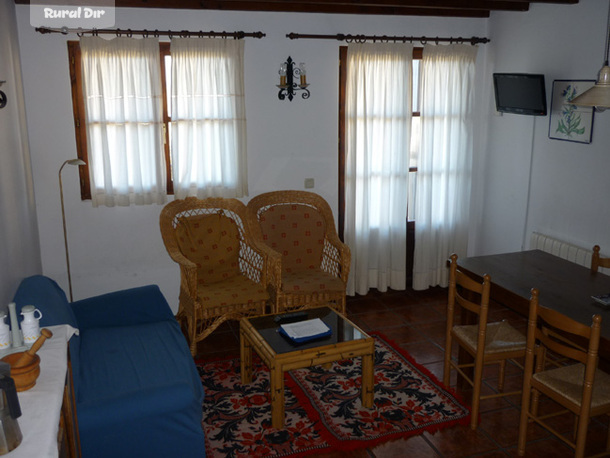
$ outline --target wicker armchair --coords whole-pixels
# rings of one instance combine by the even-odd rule
[[[165,246],[171,258],[179,264],[181,277],[179,303],[177,319],[185,323],[191,352],[195,356],[197,342],[201,341],[225,321],[232,319],[237,320],[244,316],[265,314],[270,291],[278,287],[271,285],[268,274],[274,263],[279,270],[280,262],[279,256],[262,243],[253,238],[247,229],[245,204],[235,199],[215,198],[200,199],[190,197],[183,200],[175,200],[164,207],[160,215],[160,229]]]
[[[258,235],[271,248],[281,254],[281,270],[270,272],[270,276],[280,276],[272,283],[281,285],[273,291],[273,302],[277,307],[274,311],[296,310],[323,305],[330,305],[341,313],[345,313],[345,295],[350,266],[351,257],[349,247],[338,239],[332,212],[327,202],[320,196],[314,193],[303,191],[278,191],[261,194],[255,197],[248,203],[248,221],[254,231],[261,231]]]

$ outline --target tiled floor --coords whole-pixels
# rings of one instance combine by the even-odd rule
[[[348,317],[365,331],[379,331],[392,339],[441,380],[443,371],[446,289],[435,288],[422,292],[410,290],[399,292],[393,291],[385,293],[372,292],[365,296],[348,297],[347,310]],[[520,396],[481,401],[481,422],[476,432],[467,427],[458,426],[442,430],[434,434],[427,433],[407,439],[389,442],[371,449],[334,453],[325,457],[464,457],[469,456],[492,457],[517,456],[516,449],[518,431]],[[239,354],[238,322],[223,325],[199,345],[199,357],[204,359]],[[574,456],[572,450],[538,425],[529,425],[526,457],[565,457]],[[589,430],[587,453],[600,452],[605,445],[607,424],[594,419]],[[509,320],[517,329],[525,330],[526,324],[525,319],[500,306],[492,306],[490,320]],[[511,365],[507,369],[506,390],[520,389],[522,378],[518,366]],[[485,390],[489,392],[495,391],[498,371],[491,365],[485,372]],[[574,421],[568,413],[555,420],[556,427],[562,431],[571,431]],[[541,404],[541,409],[552,411],[557,408],[550,400]],[[461,391],[462,398],[469,402],[470,397],[468,392]],[[456,378],[454,374],[451,383],[455,384]]]

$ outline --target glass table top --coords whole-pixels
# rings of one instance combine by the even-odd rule
[[[310,319],[319,318],[332,330],[332,335],[304,343],[299,344],[295,344],[279,333],[279,328],[281,323],[277,323],[274,319],[277,315],[268,315],[250,318],[248,320],[253,327],[266,341],[276,354],[286,353],[340,343],[369,338],[369,336],[348,320],[328,307],[322,307],[303,310],[307,315],[298,321],[302,321]]]

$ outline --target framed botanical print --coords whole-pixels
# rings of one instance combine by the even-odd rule
[[[591,144],[594,112],[594,107],[582,107],[571,104],[570,101],[590,88],[595,84],[595,80],[554,80],[553,84],[550,119],[549,134],[549,138],[554,139]]]

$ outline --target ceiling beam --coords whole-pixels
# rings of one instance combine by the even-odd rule
[[[175,0],[170,2],[166,0],[114,0],[115,7],[209,10],[282,12],[323,13],[370,15],[433,16],[448,17],[481,18],[489,17],[491,11],[528,11],[530,3],[578,4],[579,0],[299,0],[293,1],[287,0]],[[30,0],[13,0],[18,4],[30,4]],[[95,4],[97,0],[89,0],[89,4]]]
[[[463,0],[357,0],[298,0],[297,3],[311,5],[331,5],[339,7],[351,6],[372,7],[389,7],[412,8],[467,10],[484,10],[527,11],[530,3],[521,1],[512,1],[500,0],[496,1],[482,0],[473,0],[466,2]],[[260,0],[216,0],[219,4],[230,3],[237,1],[245,4],[250,3],[258,5]],[[265,3],[292,4],[293,0],[265,0]],[[211,0],[201,0],[203,6]]]
[[[489,17],[489,10],[478,10],[451,8],[425,8],[402,6],[400,1],[388,3],[366,4],[351,2],[338,3],[334,2],[326,2],[294,1],[286,2],[269,0],[265,1],[233,0],[201,0],[201,9],[279,12],[331,13],[353,14],[431,16],[484,18]]]
[[[578,4],[580,0],[512,0],[510,1],[519,2],[535,3],[554,4]],[[492,2],[498,1],[496,0],[488,0]]]

